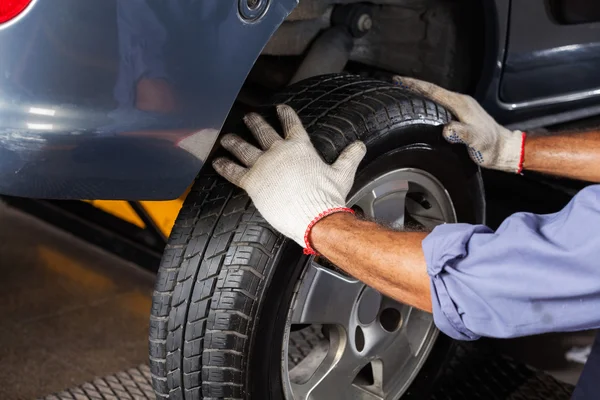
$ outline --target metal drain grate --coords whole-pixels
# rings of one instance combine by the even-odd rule
[[[150,370],[146,364],[141,366],[117,373],[103,378],[99,378],[77,387],[44,397],[43,400],[86,400],[90,399],[107,400],[154,400],[156,397],[152,388]]]
[[[550,375],[527,366],[495,352],[486,345],[479,344],[461,343],[452,359],[440,378],[439,384],[430,400],[480,399],[491,400],[569,400],[575,387],[559,381]]]
[[[569,400],[574,387],[561,382],[549,375],[533,369],[497,354],[483,346],[476,346],[461,344],[449,366],[440,378],[439,385],[430,400],[462,400],[466,399],[483,400]],[[40,400],[152,400],[156,398],[152,389],[149,366],[141,366],[117,373],[56,394],[47,396]],[[318,330],[303,330],[302,335],[294,335],[298,345],[303,350],[294,356],[301,358],[302,352],[310,351],[310,343],[321,334]],[[290,359],[291,364],[295,361]]]

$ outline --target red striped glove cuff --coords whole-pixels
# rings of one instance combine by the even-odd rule
[[[304,254],[309,255],[319,255],[312,247],[309,240],[309,236],[311,231],[315,224],[325,217],[335,213],[342,212],[348,212],[352,214],[355,214],[354,210],[346,207],[338,207],[336,208],[332,208],[320,213],[319,215],[312,220],[305,231],[304,240],[305,245]]]
[[[519,163],[518,167],[517,174],[522,174],[523,170],[524,161],[525,153],[525,143],[527,135],[525,132],[522,132],[521,150]]]

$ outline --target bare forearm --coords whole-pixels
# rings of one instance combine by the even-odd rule
[[[525,144],[524,163],[524,169],[564,177],[594,182],[600,182],[600,131],[593,131],[589,132],[577,133],[550,136],[537,136],[528,137]]]
[[[314,226],[309,239],[316,250],[337,266],[368,285],[396,300],[429,312],[432,308],[431,301],[430,282],[422,249],[420,244],[427,234],[423,232],[397,232],[383,227],[375,223],[361,220],[348,213],[337,213],[325,218]]]

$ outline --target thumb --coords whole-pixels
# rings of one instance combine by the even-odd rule
[[[475,116],[488,115],[472,97],[453,92],[436,85],[432,83],[412,78],[397,76],[393,76],[393,82],[399,87],[420,95],[437,103],[446,108],[460,120],[463,121],[471,119]]]
[[[345,148],[333,165],[333,168],[341,174],[341,178],[345,181],[352,180],[361,161],[364,157],[367,150],[365,144],[360,141],[356,141]]]
[[[457,121],[453,121],[448,124],[444,127],[443,134],[444,138],[449,142],[454,144],[458,143],[465,144],[471,146],[475,138],[475,133],[473,127],[467,124],[464,124]]]
[[[402,88],[430,99],[451,110],[455,115],[456,113],[454,107],[459,101],[461,95],[457,93],[450,91],[432,83],[413,78],[398,76],[393,76],[393,83]]]

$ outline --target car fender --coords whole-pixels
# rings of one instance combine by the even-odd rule
[[[296,0],[91,0],[35,0],[18,18],[0,25],[0,194],[26,197],[68,199],[172,199],[183,193],[203,166],[244,80],[267,41],[297,4]]]

